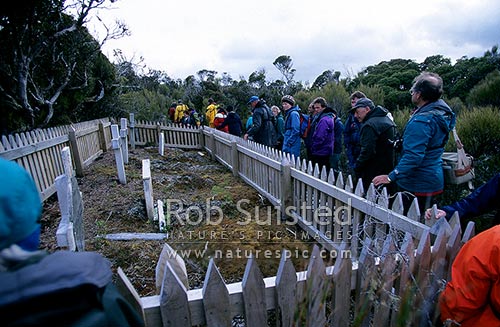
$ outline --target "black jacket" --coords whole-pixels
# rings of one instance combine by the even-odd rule
[[[122,296],[112,283],[112,274],[110,262],[99,254],[91,252],[80,252],[58,251],[52,254],[44,256],[37,253],[30,258],[8,265],[1,264],[2,269],[9,269],[0,273],[0,314],[3,326],[125,326],[144,326],[142,318]]]
[[[242,123],[240,118],[238,114],[233,111],[229,112],[228,112],[227,116],[224,120],[224,122],[216,129],[222,129],[226,126],[228,126],[228,130],[230,134],[238,136],[241,136],[242,130]]]
[[[378,175],[387,174],[393,170],[394,166],[394,148],[391,142],[394,140],[396,127],[393,121],[387,116],[388,112],[387,109],[377,106],[367,114],[361,126],[360,133],[360,145],[361,149],[356,164],[355,170],[357,178],[362,178],[365,189],[369,186],[373,178]]]
[[[253,111],[252,118],[253,116],[253,124],[251,128],[247,131],[248,136],[252,138],[256,142],[268,146],[272,146],[273,135],[274,127],[272,120],[273,117],[271,109],[266,105],[265,101],[260,100],[257,104]]]

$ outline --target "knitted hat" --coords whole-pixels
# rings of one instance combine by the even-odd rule
[[[288,103],[292,106],[295,106],[295,99],[290,95],[286,95],[282,97],[281,101],[282,103],[284,102]]]
[[[41,215],[42,208],[40,196],[33,180],[26,170],[16,163],[0,158],[0,250],[9,247],[13,244],[18,244],[22,242],[36,234],[36,246],[38,246],[39,240],[37,232],[39,231],[39,225],[38,221]]]

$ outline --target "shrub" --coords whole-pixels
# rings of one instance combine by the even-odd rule
[[[495,106],[500,107],[500,71],[496,70],[490,73],[479,83],[471,90],[467,98],[467,103],[472,106],[474,105],[479,106],[491,105]]]
[[[410,111],[408,110],[396,110],[392,112],[392,113],[394,120],[395,123],[400,134],[401,136],[403,133],[403,131],[410,117]]]
[[[477,158],[481,156],[497,154],[500,150],[500,114],[498,109],[490,106],[488,107],[475,107],[471,110],[463,111],[457,116],[457,132],[467,152]],[[454,144],[451,144],[451,149],[454,149]],[[447,148],[447,150],[450,145],[450,141]]]

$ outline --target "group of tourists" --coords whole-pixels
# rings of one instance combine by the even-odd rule
[[[208,125],[227,132],[267,146],[276,148],[296,158],[304,158],[321,168],[332,169],[336,175],[340,170],[339,162],[344,149],[349,172],[357,180],[361,179],[365,192],[372,182],[376,186],[386,186],[390,194],[402,190],[404,197],[404,207],[408,209],[416,196],[421,212],[433,205],[435,196],[443,192],[444,182],[441,159],[450,131],[455,127],[455,114],[441,98],[443,91],[443,82],[440,76],[434,73],[424,72],[415,78],[410,91],[412,101],[415,106],[401,136],[390,112],[381,106],[377,105],[362,92],[356,91],[350,95],[351,107],[344,124],[336,111],[324,97],[316,97],[309,104],[307,112],[303,112],[292,95],[284,95],[281,99],[281,107],[268,105],[264,99],[255,95],[251,96],[247,103],[251,109],[251,116],[243,134],[243,125],[239,116],[230,105],[224,109],[211,98],[205,114]]]

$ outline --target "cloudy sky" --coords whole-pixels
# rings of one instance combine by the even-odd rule
[[[156,0],[120,0],[113,5],[115,9],[98,12],[108,22],[118,19],[126,23],[133,35],[106,44],[102,50],[113,62],[112,49],[121,49],[128,59],[142,57],[148,67],[166,72],[170,77],[183,79],[203,69],[229,73],[233,79],[246,78],[254,71],[265,69],[270,79],[280,78],[280,73],[272,64],[279,55],[290,55],[296,70],[295,80],[314,82],[315,78],[326,70],[340,71],[343,77],[354,75],[365,67],[396,58],[411,59],[421,62],[428,56],[440,54],[454,61],[463,56],[474,57],[481,56],[494,45],[500,45],[500,0],[419,0],[415,1],[393,0],[311,0],[307,1],[285,0],[257,0],[249,1],[227,0],[182,0],[178,1]]]

